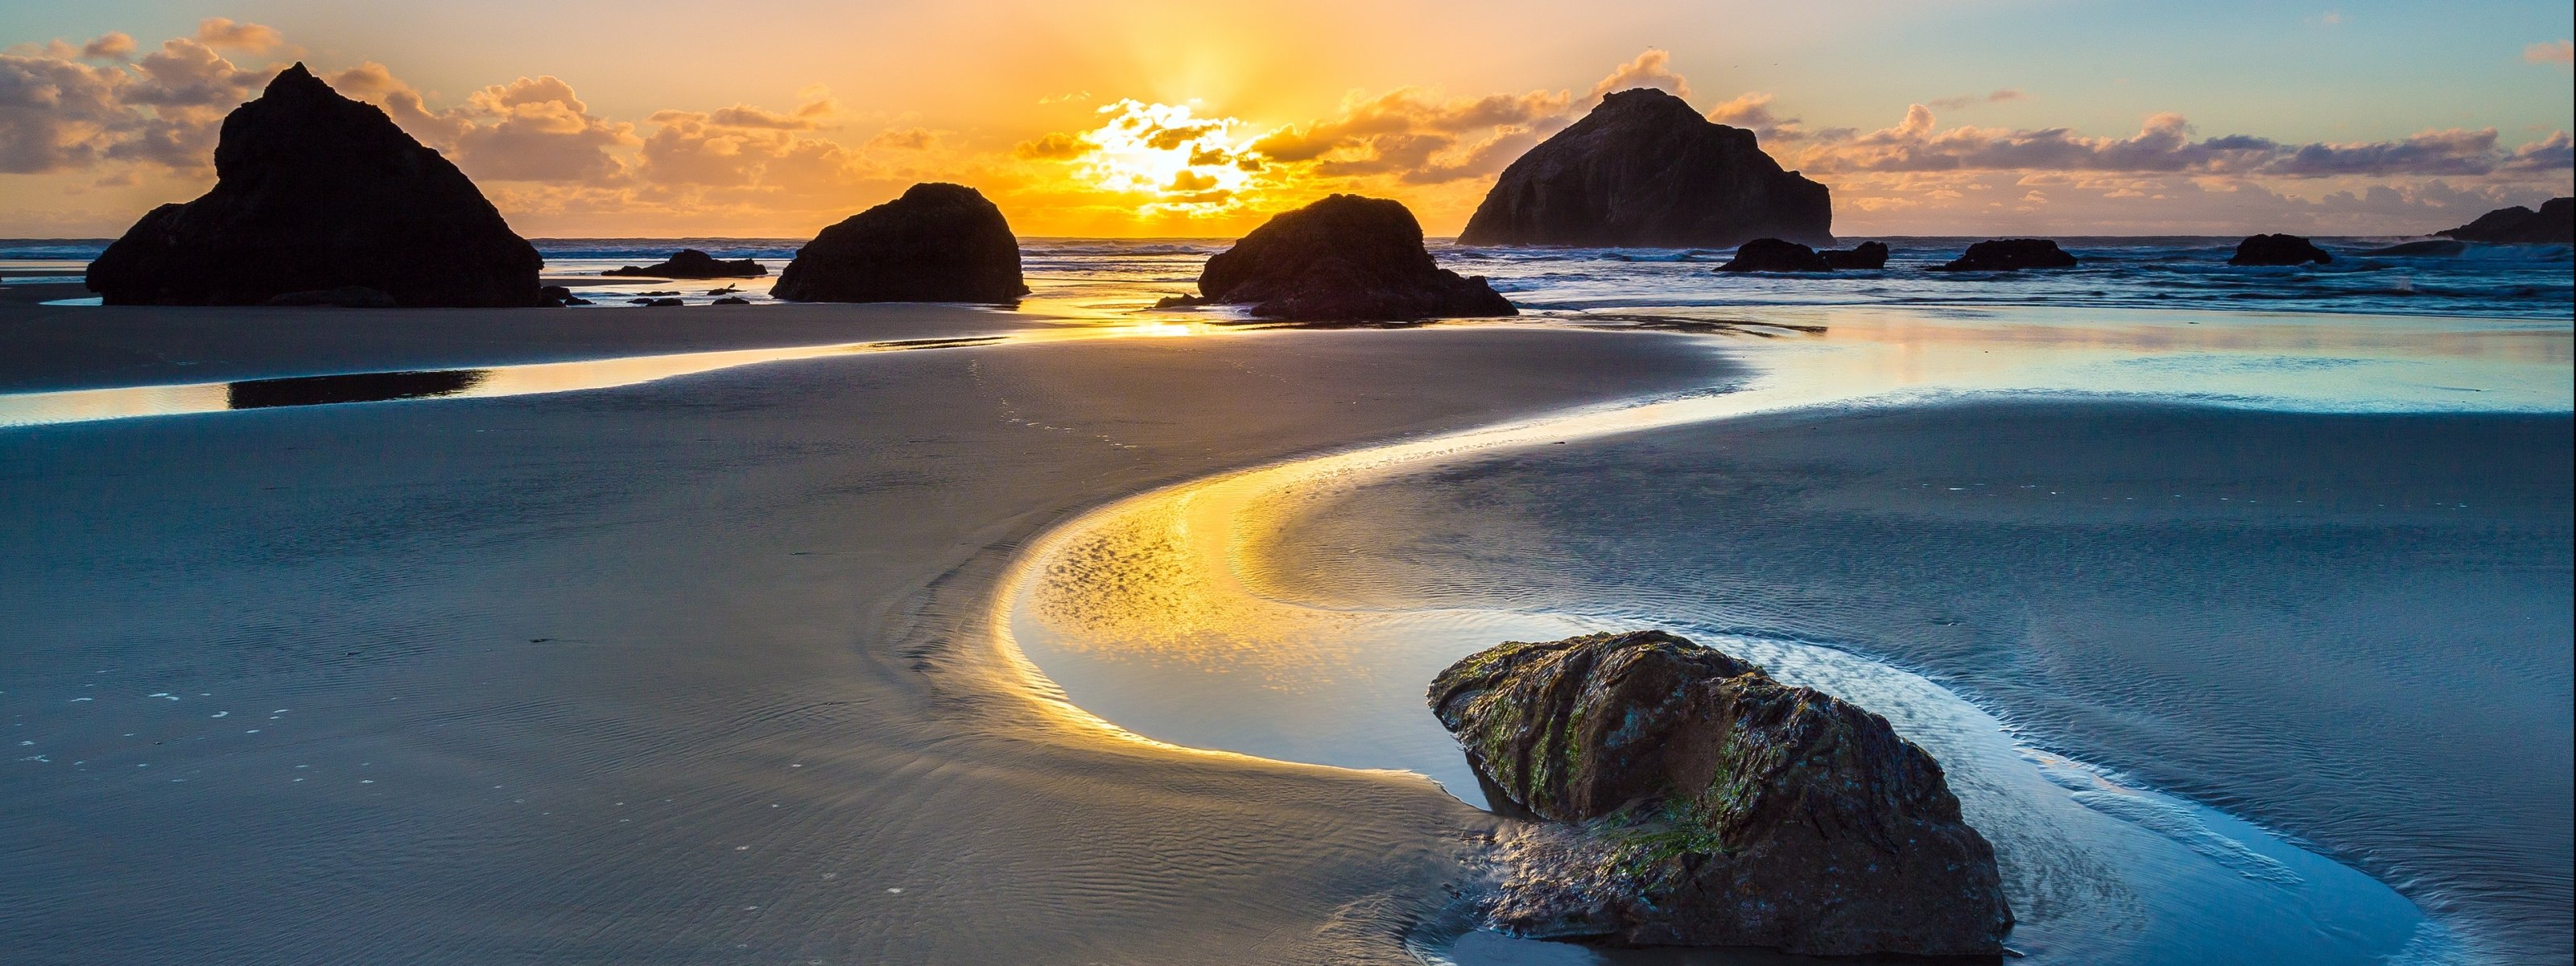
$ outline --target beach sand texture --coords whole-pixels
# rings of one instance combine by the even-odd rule
[[[34,761],[0,773],[16,833],[0,845],[0,928],[24,961],[1209,962],[1404,962],[1399,930],[1440,902],[1460,851],[1492,821],[1415,775],[1336,770],[1134,743],[1037,694],[989,633],[993,584],[1021,541],[1089,505],[1205,472],[1724,376],[1724,362],[1683,337],[1489,329],[1257,334],[965,349],[788,362],[581,394],[302,408],[24,428],[1,435],[0,611],[11,616],[10,741]],[[911,307],[764,310],[764,325],[552,312],[239,313],[6,308],[13,389],[181,372],[194,379],[537,361],[616,344],[680,349],[1000,330],[989,312]]]

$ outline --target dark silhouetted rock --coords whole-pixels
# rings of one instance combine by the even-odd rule
[[[2361,252],[2363,256],[2417,257],[2455,257],[2466,252],[2467,243],[2455,240],[2442,239],[2407,242]]]
[[[2537,212],[2521,206],[2514,206],[2489,212],[2466,225],[2435,233],[2463,241],[2498,243],[2547,243],[2576,244],[2576,198],[2562,197],[2547,200]]]
[[[378,289],[362,286],[343,286],[330,289],[282,293],[267,300],[264,304],[274,306],[372,308],[394,308],[399,304],[393,296]]]
[[[1006,303],[1026,294],[1017,242],[1000,210],[972,188],[945,182],[912,185],[900,198],[866,210],[826,229],[798,251],[771,292],[778,299],[814,302],[877,302],[892,301]]]
[[[1700,247],[1726,248],[1766,236],[1812,245],[1832,244],[1829,189],[1784,169],[1759,149],[1754,132],[1710,122],[1678,97],[1644,88],[1610,94],[1583,119],[1547,139],[1505,168],[1460,235],[1463,244]]]
[[[2232,265],[2249,266],[2279,266],[2332,263],[2333,256],[2302,237],[2284,234],[2260,234],[2243,239],[2228,262]]]
[[[589,301],[578,297],[567,287],[559,285],[547,285],[540,288],[539,305],[567,306],[592,304]]]
[[[1256,317],[1303,321],[1359,322],[1515,315],[1517,310],[1480,277],[1468,278],[1438,267],[1424,246],[1422,230],[1411,212],[1397,201],[1336,194],[1276,216],[1206,263],[1198,282],[1202,295],[1196,299],[1166,299],[1164,304],[1248,304]]]
[[[1991,845],[1965,822],[1938,763],[1876,715],[1818,691],[1780,684],[1754,666],[1667,633],[1650,631],[1503,645],[1471,656],[1442,672],[1428,692],[1431,708],[1462,745],[1498,809],[1576,825],[1519,852],[1521,866],[1490,913],[1497,924],[1520,934],[1646,945],[1749,945],[1809,954],[1996,955],[2012,923]]]
[[[710,305],[748,305],[752,303],[747,299],[736,296],[725,296],[713,300]]]
[[[1738,248],[1732,260],[1718,268],[1717,272],[1824,272],[1832,270],[1828,262],[1809,246],[1773,238],[1764,238],[1746,242]]]
[[[636,298],[628,300],[630,304],[647,307],[677,307],[684,306],[685,302],[680,298],[662,297],[660,298]]]
[[[403,306],[538,306],[541,257],[453,165],[403,132],[377,107],[342,97],[299,64],[277,75],[262,95],[226,116],[214,156],[217,184],[197,200],[154,208],[90,265],[86,283],[108,305],[258,305],[282,295],[357,286],[383,291]]]
[[[1938,266],[1929,267],[1928,271],[1963,272],[2007,271],[2072,267],[2078,264],[2077,259],[2064,251],[2052,240],[2038,239],[2017,239],[1974,242],[1960,258]]]
[[[1890,251],[1884,242],[1871,241],[1862,243],[1849,250],[1823,250],[1818,253],[1830,268],[1837,270],[1877,270],[1885,267]]]
[[[740,287],[728,285],[716,289],[710,290],[704,294],[711,296],[728,295],[741,291]]]
[[[605,276],[630,276],[672,278],[760,277],[767,274],[766,268],[750,258],[730,261],[716,259],[704,251],[693,249],[682,249],[663,262],[649,266],[626,266],[601,272]]]

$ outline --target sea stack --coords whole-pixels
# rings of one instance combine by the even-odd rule
[[[1207,262],[1199,279],[1200,298],[1166,300],[1165,304],[1249,304],[1255,317],[1300,321],[1335,322],[1407,321],[1430,318],[1512,316],[1517,310],[1482,279],[1439,268],[1425,247],[1421,225],[1402,203],[1337,193],[1301,208],[1277,215]]]
[[[2496,243],[2543,243],[2576,244],[2576,197],[2561,197],[2547,200],[2537,212],[2518,205],[2492,211],[2465,225],[2441,231],[2437,235],[2462,241]]]
[[[2305,238],[2284,234],[2262,234],[2248,237],[2242,241],[2228,261],[2230,265],[2247,266],[2283,266],[2332,263],[2334,257]]]
[[[1759,149],[1754,132],[1711,122],[1680,98],[1655,89],[1641,88],[1610,94],[1582,120],[1547,139],[1507,167],[1459,236],[1462,244],[1603,246],[1732,247],[1757,238],[1774,238],[1814,246],[1832,244],[1829,189],[1783,168]]]
[[[1827,272],[1833,268],[1825,258],[1809,246],[1774,238],[1764,238],[1747,242],[1740,246],[1731,260],[1714,271],[1731,273],[1748,272]]]
[[[1464,659],[1438,675],[1428,694],[1431,709],[1460,742],[1498,811],[1569,824],[1517,857],[1525,874],[1512,875],[1490,915],[1498,926],[1523,935],[1645,945],[1747,945],[1812,955],[1998,956],[2012,923],[1991,844],[1965,822],[1938,762],[1876,715],[1819,691],[1780,684],[1758,667],[1668,633],[1645,631],[1499,646]]]
[[[1925,270],[1943,272],[1990,272],[2075,267],[2078,263],[2076,257],[2063,251],[2052,239],[2010,239],[1974,242],[1958,259]]]
[[[334,302],[334,290],[373,289],[404,307],[538,306],[541,257],[452,163],[407,135],[375,106],[343,97],[298,63],[273,79],[262,95],[226,116],[214,156],[218,184],[193,202],[160,206],[146,215],[90,264],[86,283],[108,305],[259,305],[283,298],[289,302]]]
[[[778,299],[812,302],[924,302],[1007,303],[1027,294],[1016,239],[1000,210],[972,187],[935,182],[915,184],[901,196],[827,227],[795,254],[771,292]]]
[[[682,249],[660,263],[648,266],[626,266],[601,272],[602,276],[620,276],[699,279],[704,278],[744,278],[765,276],[768,270],[754,259],[719,260],[700,249]]]

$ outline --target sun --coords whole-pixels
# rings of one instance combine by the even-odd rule
[[[1208,215],[1238,207],[1266,165],[1246,140],[1238,142],[1233,134],[1245,123],[1232,117],[1199,117],[1191,104],[1147,103],[1129,99],[1099,108],[1107,120],[1099,127],[1080,136],[1088,147],[1072,174],[1098,190],[1140,196],[1139,210]]]

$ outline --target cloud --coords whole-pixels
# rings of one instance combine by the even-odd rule
[[[2576,41],[2561,40],[2553,42],[2532,44],[2524,49],[2523,59],[2528,62],[2540,64],[2554,64],[2566,66],[2576,62]]]
[[[1957,109],[1987,103],[1998,103],[2028,99],[2028,95],[2018,88],[2002,88],[1985,95],[1964,95],[1934,99],[1927,102],[1929,107],[1946,110]]]
[[[81,48],[80,56],[85,59],[102,60],[125,60],[131,57],[136,48],[132,36],[121,32],[110,32],[90,41]]]
[[[1798,118],[1780,118],[1769,109],[1775,96],[1767,92],[1748,92],[1708,110],[1704,115],[1712,122],[1754,131],[1758,142],[1765,143],[1798,141],[1809,136],[1801,127]]]
[[[125,90],[125,99],[131,103],[168,107],[221,107],[227,110],[251,98],[276,72],[275,68],[245,69],[237,67],[206,44],[186,39],[173,39],[142,58],[134,67],[142,79]]]
[[[124,63],[135,48],[130,36],[109,33],[78,48],[60,41],[0,54],[0,173],[29,174],[73,170],[109,161],[135,161],[192,171],[208,169],[222,115],[253,94],[275,71],[274,66],[251,69],[236,66],[205,44],[188,38],[172,39],[136,63]],[[103,65],[83,64],[82,60],[111,61]]]
[[[1596,102],[1608,93],[1642,87],[1652,87],[1683,98],[1691,97],[1691,90],[1685,78],[1669,69],[1670,54],[1664,50],[1648,49],[1627,63],[1621,65],[1594,85],[1589,100]]]
[[[2395,141],[2289,144],[2247,134],[2197,138],[2186,117],[2170,112],[2148,116],[2137,133],[2126,137],[2088,137],[2064,128],[2013,129],[1966,126],[1941,128],[1928,105],[1915,104],[1897,125],[1865,133],[1824,132],[1784,160],[1812,173],[1972,171],[2035,171],[2168,173],[2315,178],[2357,176],[2481,176],[2495,173],[2565,170],[2564,152],[2551,148],[2558,138],[2511,150],[2502,149],[2495,129],[2427,131]]]
[[[1570,122],[1568,93],[1537,90],[1522,93],[1453,98],[1410,86],[1371,98],[1350,98],[1336,117],[1275,130],[1253,142],[1250,149],[1271,162],[1316,162],[1318,172],[1330,178],[1396,172],[1412,183],[1437,183],[1493,174],[1545,132],[1552,132]]]
[[[283,37],[277,30],[260,24],[235,22],[227,18],[214,17],[202,20],[194,37],[197,41],[210,47],[240,50],[255,53],[264,52],[283,46]]]
[[[738,104],[714,111],[708,122],[719,126],[792,131],[806,131],[821,129],[825,121],[838,112],[839,104],[827,92],[816,89],[812,97],[789,113],[772,112],[746,104]]]
[[[930,150],[939,144],[940,132],[916,126],[912,127],[886,129],[871,137],[864,145],[870,149],[917,151]]]
[[[120,102],[121,87],[128,82],[123,72],[80,64],[64,58],[0,54],[0,171],[19,175],[81,168],[104,156],[123,128],[137,120]]]
[[[1017,144],[1012,151],[1017,158],[1029,160],[1062,161],[1074,159],[1091,150],[1092,146],[1078,135],[1056,132]]]

